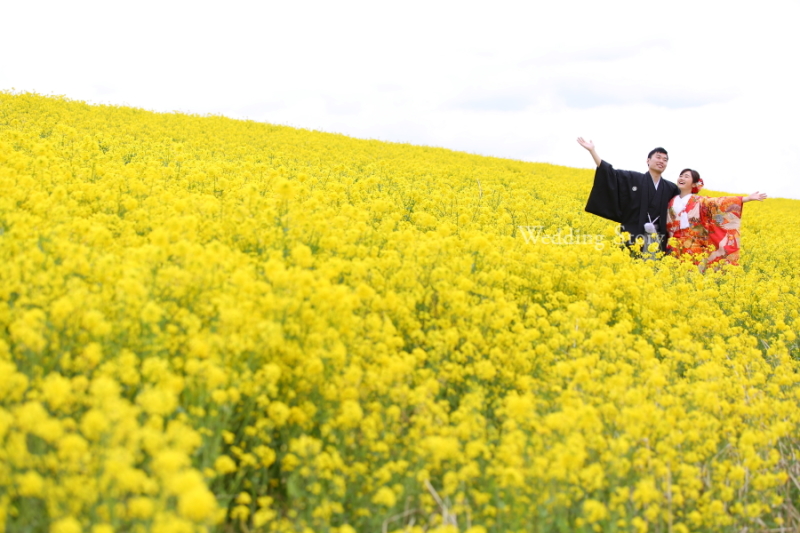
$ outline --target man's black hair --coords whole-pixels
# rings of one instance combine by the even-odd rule
[[[668,156],[668,154],[666,150],[662,147],[655,147],[648,155],[648,159],[649,159],[656,153],[662,153]]]

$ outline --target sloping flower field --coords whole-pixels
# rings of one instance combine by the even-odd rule
[[[614,224],[583,212],[593,172],[315,132],[213,116],[165,114],[9,92],[0,93],[0,532],[287,532],[582,532],[796,531],[800,524],[800,238],[799,201],[777,199],[748,203],[742,219],[742,266],[701,275],[692,264],[634,259],[617,245]]]

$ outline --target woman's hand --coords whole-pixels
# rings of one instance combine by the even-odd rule
[[[755,201],[762,201],[767,198],[767,194],[765,193],[761,193],[757,191],[745,197],[743,197],[743,204],[744,202]]]

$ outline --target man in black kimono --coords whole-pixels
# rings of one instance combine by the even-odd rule
[[[644,242],[643,252],[647,252],[647,247],[651,242],[658,241],[661,252],[666,252],[667,237],[666,228],[667,207],[670,200],[679,193],[678,187],[673,183],[661,178],[668,162],[668,154],[664,148],[656,148],[649,153],[647,159],[648,173],[614,169],[608,162],[601,160],[596,151],[593,142],[578,138],[578,143],[591,153],[597,167],[593,185],[585,210],[590,213],[603,217],[621,224],[621,231],[630,233],[630,240],[627,244],[630,248],[640,237]]]

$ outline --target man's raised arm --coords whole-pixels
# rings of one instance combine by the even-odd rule
[[[622,204],[621,191],[629,189],[630,172],[624,171],[616,171],[609,163],[602,160],[597,153],[593,142],[579,137],[577,142],[591,154],[597,167],[595,172],[594,181],[585,209],[588,212],[619,223],[623,222],[623,214],[627,206]]]
[[[589,141],[584,140],[581,136],[577,140],[580,145],[590,152],[592,156],[597,167],[601,165],[602,160],[601,159],[596,152],[594,143],[591,140]]]

